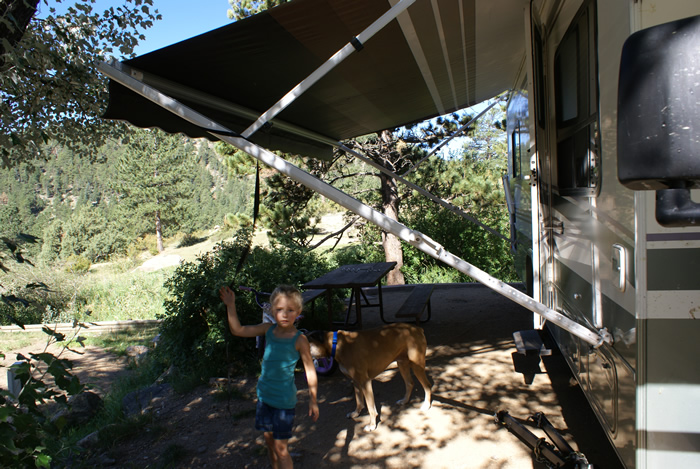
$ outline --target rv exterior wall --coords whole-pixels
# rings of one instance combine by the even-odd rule
[[[617,102],[620,57],[624,41],[636,30],[700,14],[700,3],[696,0],[649,1],[533,0],[531,26],[525,42],[533,46],[527,51],[525,75],[520,75],[508,109],[509,161],[509,186],[515,207],[533,207],[534,219],[525,227],[526,214],[515,212],[516,232],[533,243],[529,250],[516,246],[516,259],[525,281],[527,258],[537,251],[542,260],[532,268],[541,275],[536,287],[546,305],[582,323],[606,328],[615,337],[614,345],[593,349],[563,330],[549,327],[626,469],[644,469],[669,466],[700,467],[700,411],[688,403],[700,400],[700,373],[697,366],[700,344],[700,280],[693,265],[700,264],[700,227],[664,228],[655,221],[655,192],[634,192],[618,181]],[[591,129],[588,135],[600,143],[590,146],[596,179],[594,190],[569,190],[561,185],[562,164],[571,164],[571,158],[562,142],[585,125]],[[588,67],[590,74],[575,72],[573,81],[580,86],[574,99],[563,117],[557,100],[567,95],[557,91],[566,37],[582,32],[589,35],[588,50],[580,48],[576,52],[589,61],[569,61],[575,67]],[[528,122],[529,151],[536,156],[536,187],[531,197],[518,163],[524,139],[520,124]],[[581,127],[561,125],[562,121],[574,122],[577,113],[586,103],[582,96],[588,96],[593,107],[591,117],[582,121]],[[700,202],[700,191],[692,191],[693,201]],[[538,59],[538,36],[544,53]],[[545,77],[538,85],[538,73]]]

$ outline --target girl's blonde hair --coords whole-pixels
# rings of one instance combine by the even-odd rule
[[[274,306],[277,299],[280,295],[284,296],[294,302],[300,312],[303,307],[303,300],[301,292],[295,287],[291,285],[281,285],[274,289],[270,297],[270,304]]]

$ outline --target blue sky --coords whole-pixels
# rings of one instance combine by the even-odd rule
[[[163,18],[145,32],[146,41],[140,43],[136,50],[137,55],[141,55],[231,23],[226,14],[229,4],[227,0],[154,0],[154,7],[158,9]],[[112,1],[108,3],[117,4],[122,2]],[[97,6],[105,2],[98,1]]]
[[[145,31],[146,40],[141,42],[135,51],[138,56],[231,23],[227,16],[229,5],[228,0],[153,0],[153,6],[163,16],[161,20],[155,22],[153,26]],[[97,0],[92,6],[94,12],[101,12],[112,6],[121,6],[125,4],[125,0]],[[76,0],[64,0],[60,3],[49,0],[49,5],[55,7],[59,12],[74,4]],[[40,8],[47,10],[49,9],[42,3]]]

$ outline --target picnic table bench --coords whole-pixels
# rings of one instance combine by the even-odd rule
[[[433,285],[425,284],[421,284],[413,286],[408,296],[400,306],[396,314],[396,319],[410,318],[414,318],[417,324],[424,323],[430,320],[432,314],[430,300],[434,287]],[[420,319],[426,309],[427,306],[427,317],[423,320]],[[382,316],[382,320],[386,321]]]

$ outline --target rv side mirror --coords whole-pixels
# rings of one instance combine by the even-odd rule
[[[630,36],[624,44],[621,58],[618,97],[618,178],[622,184],[633,190],[657,190],[657,221],[664,226],[687,226],[700,222],[700,204],[691,201],[690,190],[700,188],[700,15],[642,30]]]

